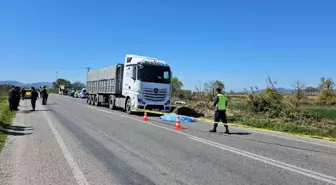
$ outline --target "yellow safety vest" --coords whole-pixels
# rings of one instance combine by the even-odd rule
[[[227,98],[222,94],[218,94],[217,97],[218,97],[218,101],[216,107],[217,110],[226,110],[226,108]]]

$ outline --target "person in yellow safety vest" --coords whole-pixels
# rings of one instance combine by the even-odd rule
[[[226,129],[225,133],[228,134],[230,134],[227,123],[226,109],[227,107],[227,98],[222,94],[221,93],[221,89],[219,88],[216,89],[217,96],[216,96],[214,101],[214,105],[216,108],[214,116],[214,128],[208,131],[213,132],[217,132],[217,128],[219,121],[221,121],[223,122]]]

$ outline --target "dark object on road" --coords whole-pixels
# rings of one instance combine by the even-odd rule
[[[26,91],[23,87],[21,91],[21,96],[22,100],[24,100],[26,93]]]
[[[33,110],[34,111],[35,111],[36,103],[36,101],[38,97],[38,93],[34,87],[32,87],[31,90],[31,103]]]
[[[18,108],[20,101],[21,97],[20,99],[20,87],[15,87],[12,93],[12,98],[13,110],[18,111],[16,110],[20,110]]]
[[[8,94],[8,98],[10,112],[11,111],[15,110],[14,109],[14,92],[15,88],[13,85],[12,87],[9,91]]]
[[[47,86],[44,86],[41,92],[42,98],[42,105],[46,105],[47,104],[48,94],[46,87]]]

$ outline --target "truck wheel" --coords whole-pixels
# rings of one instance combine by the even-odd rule
[[[100,106],[100,103],[98,98],[100,97],[97,95],[93,98],[95,98],[95,106]]]
[[[92,105],[93,104],[92,99],[92,95],[89,95],[88,100],[89,105]]]
[[[91,95],[90,100],[90,105],[94,105],[94,97],[95,96]]]
[[[126,110],[127,115],[128,114],[132,114],[131,107],[131,100],[132,99],[128,98],[126,104],[126,108],[125,106]]]
[[[90,99],[88,97],[86,101],[88,105],[89,103],[90,105]]]
[[[110,96],[109,101],[109,109],[113,110],[115,107],[115,97],[114,96]]]

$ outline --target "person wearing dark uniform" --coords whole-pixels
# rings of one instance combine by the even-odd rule
[[[228,128],[227,121],[226,111],[227,105],[227,99],[222,93],[221,95],[221,90],[222,89],[218,88],[216,90],[217,95],[215,98],[214,105],[216,108],[216,110],[214,116],[214,128],[209,131],[212,132],[216,132],[219,121],[221,121],[223,122],[226,129],[225,133],[229,134],[230,133]]]
[[[39,95],[38,94],[38,93],[35,88],[36,87],[32,87],[31,90],[31,104],[34,112],[35,110],[36,104],[36,100],[37,100]]]
[[[19,110],[18,107],[20,103],[20,96],[21,98],[20,93],[20,87],[15,87],[15,88],[13,92],[13,99],[14,97],[13,101],[14,107],[13,106],[14,110],[18,111]]]
[[[21,97],[23,101],[26,93],[26,91],[23,87],[21,91]]]
[[[41,90],[42,100],[42,105],[46,105],[48,97],[48,93],[46,87],[47,86],[43,87],[42,92]]]
[[[8,99],[10,112],[11,111],[15,110],[14,109],[14,95],[13,97],[14,94],[15,86],[11,86],[13,87],[9,90],[8,95]]]

